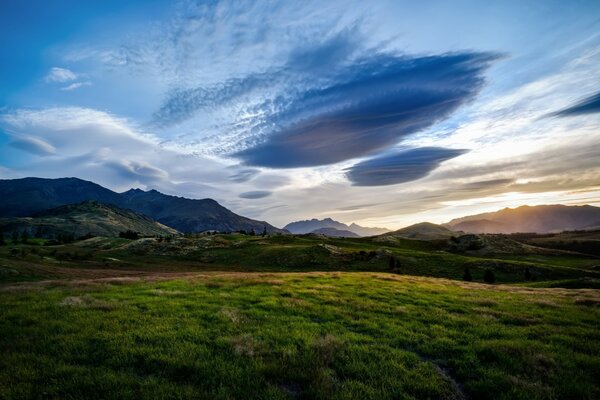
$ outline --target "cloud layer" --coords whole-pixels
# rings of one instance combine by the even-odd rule
[[[442,162],[458,156],[466,152],[462,150],[430,147],[426,147],[396,152],[367,160],[359,163],[351,167],[347,170],[347,177],[355,186],[378,186],[398,184],[415,180],[425,177],[433,170],[439,166]]]

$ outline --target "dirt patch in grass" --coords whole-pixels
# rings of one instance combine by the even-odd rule
[[[98,310],[107,311],[115,309],[118,306],[114,303],[98,299],[88,295],[83,296],[70,296],[65,298],[59,303],[61,306],[72,307],[86,308]]]
[[[249,334],[245,334],[231,339],[231,344],[236,354],[245,356],[250,357],[254,357],[264,353],[265,350],[263,345],[257,341]]]
[[[244,323],[246,319],[246,317],[236,309],[224,307],[218,312],[225,317],[231,322],[236,325]]]

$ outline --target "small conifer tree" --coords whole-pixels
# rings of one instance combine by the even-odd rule
[[[493,284],[495,281],[495,277],[494,273],[491,269],[487,269],[484,274],[484,281],[489,284]]]

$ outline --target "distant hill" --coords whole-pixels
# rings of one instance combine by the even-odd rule
[[[597,227],[595,222],[600,221],[600,208],[587,205],[582,206],[548,205],[540,206],[522,206],[514,209],[508,208],[499,211],[458,218],[443,225],[454,230],[460,230],[471,233],[505,233],[530,232],[545,233],[558,232],[566,230],[583,230]]]
[[[382,235],[383,236],[401,237],[402,238],[422,240],[442,240],[447,239],[457,234],[457,233],[443,226],[434,224],[432,223],[424,222],[416,224]]]
[[[30,216],[41,211],[60,206],[79,203],[86,200],[91,200],[114,205],[141,213],[163,224],[182,232],[199,232],[209,230],[226,231],[251,230],[261,233],[265,227],[269,233],[286,232],[263,221],[257,221],[235,214],[212,199],[204,199],[198,200],[166,195],[154,190],[146,191],[135,189],[119,194],[94,183],[76,178],[45,179],[41,178],[25,178],[23,179],[0,180],[0,217],[21,217]]]
[[[375,228],[363,227],[354,223],[347,225],[338,221],[336,221],[330,218],[326,218],[321,220],[317,219],[298,221],[290,223],[283,228],[294,234],[319,233],[314,231],[326,228],[330,228],[343,231],[348,231],[360,236],[372,236],[388,232],[390,231],[385,228]]]
[[[118,236],[120,232],[131,230],[145,236],[169,236],[180,233],[175,230],[159,223],[139,213],[114,206],[93,201],[87,201],[77,204],[67,205],[43,211],[31,217],[0,218],[0,230],[5,233],[20,232],[28,231],[29,235],[50,238],[55,238],[61,235],[71,235],[78,237],[90,234],[96,236]]]
[[[361,237],[355,233],[348,230],[343,230],[332,228],[321,228],[313,231],[310,233],[316,234],[320,234],[331,237],[347,237],[352,238]]]

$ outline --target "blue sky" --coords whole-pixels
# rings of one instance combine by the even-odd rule
[[[600,204],[600,69],[600,4],[595,1],[477,1],[369,2],[327,1],[137,1],[5,1],[0,4],[0,75],[0,178],[78,176],[119,191],[137,187],[197,198],[212,197],[239,213],[281,225],[295,219],[330,217],[346,222],[397,227],[420,221],[444,222],[456,216],[524,204]]]

